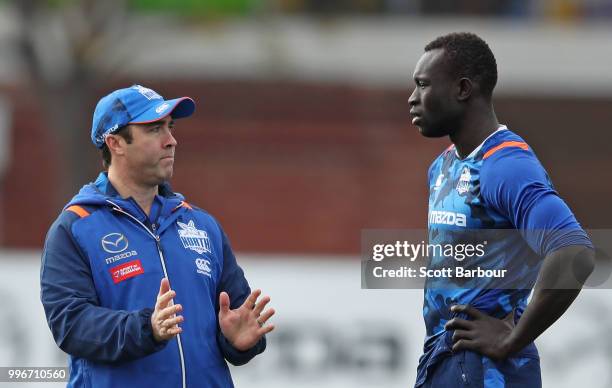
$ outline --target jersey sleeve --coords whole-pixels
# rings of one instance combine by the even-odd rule
[[[78,216],[65,210],[51,227],[47,235],[41,261],[40,281],[41,291],[40,295],[49,327],[58,346],[68,354],[97,362],[113,363],[139,359],[163,348],[167,342],[156,342],[153,336],[150,320],[152,309],[145,309],[137,311],[120,311],[101,307],[97,296],[88,260],[84,255],[72,237],[71,232],[74,222],[78,222]]]
[[[221,230],[223,251],[223,268],[222,275],[219,287],[217,291],[218,296],[223,291],[227,292],[230,298],[230,309],[235,309],[241,306],[250,294],[251,290],[242,269],[237,262],[228,238],[219,224]],[[218,327],[217,334],[217,341],[224,357],[227,361],[236,366],[245,364],[258,354],[262,353],[266,347],[266,339],[264,335],[252,348],[245,351],[241,351],[235,348],[227,339]],[[217,315],[219,310],[219,302],[217,296],[216,309]]]
[[[531,150],[511,147],[497,151],[484,161],[481,171],[481,194],[486,203],[506,218],[521,234],[530,247],[539,255],[543,257],[556,250],[571,245],[580,245],[592,247],[592,243],[586,233],[579,224],[570,209],[554,189],[546,172]]]

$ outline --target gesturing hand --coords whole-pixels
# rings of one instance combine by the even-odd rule
[[[271,308],[264,311],[265,306],[269,303],[270,299],[267,295],[257,304],[257,300],[261,293],[261,290],[254,290],[239,308],[230,311],[230,302],[229,295],[225,292],[220,293],[220,300],[219,323],[222,333],[233,346],[241,351],[246,351],[255,345],[263,335],[270,332],[274,329],[274,325],[265,325],[266,321],[276,312]]]
[[[510,353],[510,345],[508,341],[509,336],[515,326],[514,321],[514,311],[509,314],[502,320],[490,316],[468,305],[455,305],[451,307],[451,311],[455,313],[466,313],[474,320],[467,320],[459,318],[454,318],[448,321],[445,326],[445,330],[455,330],[452,338],[453,343],[452,351],[455,352],[462,350],[470,350],[475,351],[492,359],[498,361],[507,358]]]
[[[156,302],[154,311],[151,317],[151,321],[153,333],[155,340],[159,342],[163,340],[169,340],[183,331],[177,324],[182,323],[184,319],[182,315],[175,315],[182,310],[182,306],[179,304],[174,305],[172,300],[176,295],[175,291],[170,290],[169,282],[167,278],[163,278],[160,283],[160,287]]]

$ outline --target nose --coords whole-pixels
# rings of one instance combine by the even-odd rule
[[[164,148],[176,147],[178,143],[176,139],[170,130],[168,130],[167,133],[167,138],[164,144]]]
[[[408,100],[409,107],[410,106],[414,106],[418,104],[418,87],[415,87],[413,91]]]

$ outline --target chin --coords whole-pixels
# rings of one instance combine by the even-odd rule
[[[171,170],[169,171],[164,171],[160,172],[157,176],[157,183],[158,185],[162,184],[166,182],[169,182],[173,175],[173,171]]]
[[[419,131],[422,136],[429,138],[438,138],[446,136],[450,135],[449,134],[449,133],[445,131],[432,129],[429,128],[419,127]]]

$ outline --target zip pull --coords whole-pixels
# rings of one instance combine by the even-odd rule
[[[158,235],[154,235],[155,240],[159,243],[160,241],[160,236]]]

